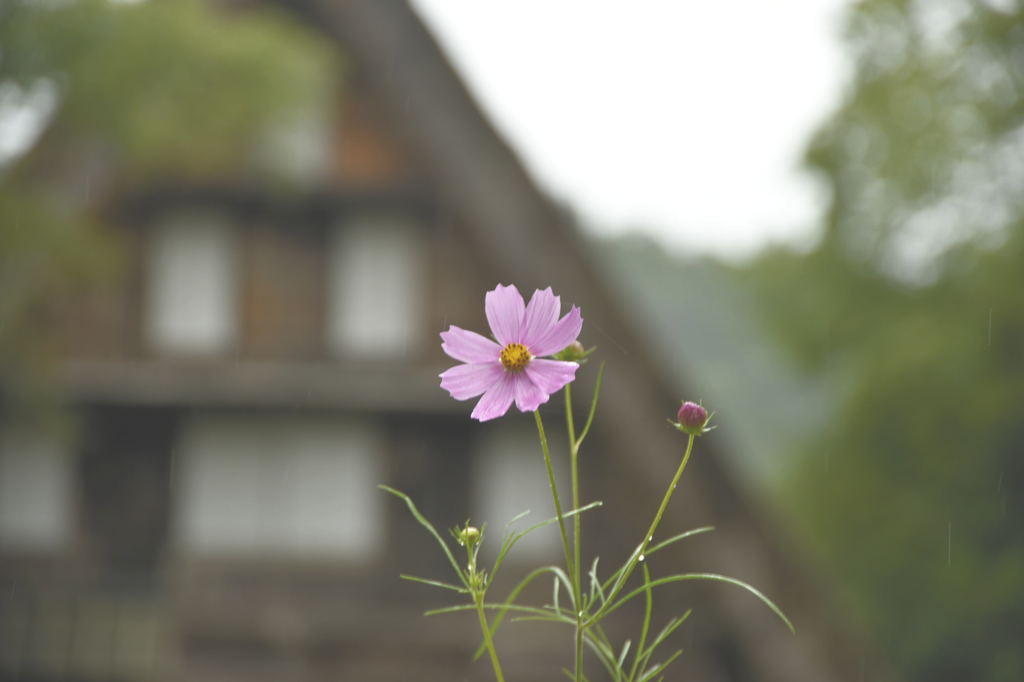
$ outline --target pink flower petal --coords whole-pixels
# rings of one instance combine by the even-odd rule
[[[529,347],[534,341],[543,339],[557,322],[560,309],[560,298],[554,295],[550,287],[543,290],[536,290],[532,296],[526,308],[519,336],[519,342]]]
[[[514,397],[514,377],[509,373],[503,372],[501,378],[486,391],[474,408],[471,417],[483,422],[503,416],[512,404]]]
[[[556,392],[575,379],[576,372],[579,367],[578,363],[541,359],[534,359],[526,367],[524,372],[529,380],[542,391],[548,394]]]
[[[485,392],[503,379],[505,372],[500,363],[496,362],[458,365],[447,370],[439,375],[441,379],[441,387],[449,392],[452,397],[457,400],[463,400],[477,396]]]
[[[515,401],[519,410],[523,412],[531,412],[535,410],[542,404],[547,402],[549,398],[549,393],[545,391],[534,383],[527,375],[520,373],[513,377],[515,392]]]
[[[448,330],[440,334],[443,341],[442,348],[446,354],[455,359],[469,363],[495,362],[499,359],[501,347],[495,342],[475,332],[470,331],[451,325]]]
[[[576,341],[582,327],[583,320],[578,307],[573,306],[569,312],[563,317],[540,339],[531,344],[526,344],[532,354],[538,357],[548,356],[561,351]]]
[[[515,285],[504,286],[499,284],[495,289],[486,293],[485,298],[485,313],[492,332],[501,346],[519,342],[520,330],[525,310],[524,300]]]

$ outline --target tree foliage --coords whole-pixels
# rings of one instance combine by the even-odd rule
[[[212,179],[280,181],[281,158],[267,158],[275,136],[303,123],[337,95],[337,59],[311,35],[264,7],[219,12],[213,3],[189,0],[124,3],[101,0],[8,0],[0,4],[0,133],[18,117],[34,122],[22,134],[19,152],[0,157],[0,407],[24,402],[45,363],[45,304],[57,293],[110,274],[118,263],[99,225],[109,204],[119,195],[150,183]]]
[[[55,3],[15,0],[0,10],[0,42],[4,47],[0,68],[0,81],[6,89],[27,92],[44,84],[56,92],[57,110],[34,154],[50,157],[60,151],[74,155],[98,149],[109,165],[121,168],[126,176],[137,179],[140,173],[211,176],[245,171],[261,139],[321,102],[322,93],[330,92],[326,50],[307,34],[264,9],[221,13],[211,3],[189,0],[127,4],[93,0]]]
[[[823,238],[811,254],[771,253],[751,268],[772,326],[805,367],[834,375],[843,394],[838,415],[813,441],[786,494],[795,517],[843,583],[847,602],[886,653],[911,680],[1024,680],[1024,653],[1018,636],[1024,620],[1024,500],[1019,487],[1024,478],[1024,8],[1021,3],[956,0],[862,0],[848,10],[845,35],[856,67],[846,99],[814,139],[807,160],[833,191]]]

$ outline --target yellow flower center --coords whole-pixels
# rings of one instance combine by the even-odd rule
[[[521,371],[528,363],[533,358],[528,350],[523,344],[515,343],[511,343],[501,350],[500,356],[500,360],[505,369],[509,371]]]

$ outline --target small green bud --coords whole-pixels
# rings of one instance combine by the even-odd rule
[[[570,361],[582,364],[590,354],[596,350],[596,346],[586,350],[583,345],[578,341],[574,341],[573,343],[558,353],[554,355],[555,359],[563,361]]]
[[[479,529],[473,526],[467,524],[464,528],[460,529],[457,535],[458,542],[462,545],[471,548],[475,547],[481,540],[481,534]]]

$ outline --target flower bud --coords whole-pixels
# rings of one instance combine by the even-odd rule
[[[708,412],[702,405],[689,401],[682,403],[677,413],[677,422],[673,423],[676,428],[691,435],[700,435],[710,429],[706,428],[710,416]]]
[[[571,361],[581,363],[585,362],[586,357],[590,355],[596,348],[592,348],[588,350],[577,340],[561,351],[553,356],[555,359],[563,361]]]
[[[478,544],[481,538],[481,534],[478,528],[468,525],[458,531],[457,539],[459,543],[464,546],[471,548]]]

